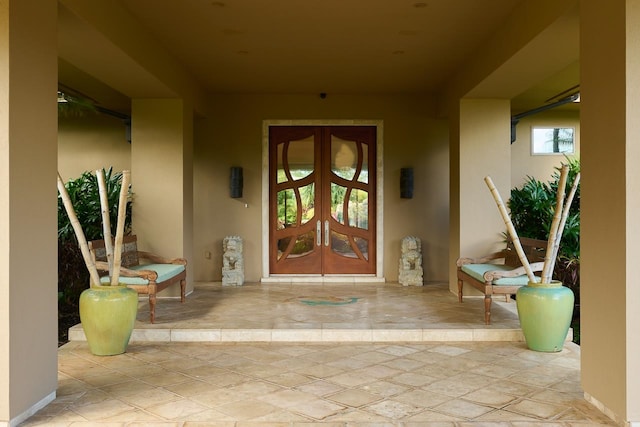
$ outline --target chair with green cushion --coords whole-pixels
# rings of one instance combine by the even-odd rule
[[[488,326],[491,322],[491,307],[493,295],[505,295],[506,301],[510,300],[511,295],[515,295],[520,287],[527,284],[529,280],[522,265],[512,242],[510,240],[504,250],[478,258],[459,258],[456,263],[457,267],[458,293],[459,302],[463,302],[463,283],[466,282],[484,294],[485,316],[485,322]],[[543,240],[539,240],[521,237],[520,242],[533,272],[540,272],[543,268],[547,242]]]
[[[182,258],[175,258],[171,259],[147,252],[137,250],[137,236],[130,235],[123,238],[119,284],[124,284],[142,294],[147,294],[149,298],[150,314],[150,322],[155,323],[155,316],[156,294],[173,284],[180,284],[181,302],[185,302],[186,280],[186,260]],[[93,259],[99,271],[108,273],[108,265],[104,240],[95,240],[88,243]],[[101,283],[108,284],[110,280],[108,276],[101,276]],[[147,263],[141,264],[139,260],[147,260]]]

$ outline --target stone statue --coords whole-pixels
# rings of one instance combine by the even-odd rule
[[[223,241],[223,256],[222,279],[222,286],[242,286],[244,282],[244,271],[243,248],[242,238],[238,236],[226,236]]]
[[[399,281],[403,286],[407,286],[411,285],[416,286],[423,286],[423,269],[422,264],[421,241],[419,238],[412,236],[408,236],[402,239],[401,248],[401,257],[399,261]]]

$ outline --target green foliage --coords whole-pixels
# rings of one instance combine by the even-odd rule
[[[559,184],[560,174],[560,168],[556,168],[551,181],[546,184],[529,176],[523,187],[512,189],[508,205],[514,226],[519,236],[547,240],[556,205],[556,192]],[[579,260],[580,256],[580,185],[576,192],[569,212],[560,245],[559,252],[559,258],[569,260]],[[566,190],[567,194],[580,168],[579,160],[566,158],[569,169]]]
[[[102,217],[98,183],[95,174],[86,171],[79,178],[68,181],[65,185],[87,240],[103,239]],[[111,168],[104,171],[109,207],[109,214],[111,225],[111,234],[115,235],[117,220],[118,201],[121,187],[122,173],[113,173]],[[61,196],[58,194],[58,237],[60,241],[66,242],[71,240],[75,241],[75,234],[63,204]],[[125,226],[125,234],[130,233],[131,223],[131,204],[127,203]]]

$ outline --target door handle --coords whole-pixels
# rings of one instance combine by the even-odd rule
[[[319,220],[317,220],[316,229],[316,242],[317,246],[321,246],[322,237],[321,236],[321,221]]]
[[[329,246],[329,221],[327,220],[325,220],[325,246]]]

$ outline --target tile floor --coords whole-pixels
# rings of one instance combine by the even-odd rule
[[[484,307],[482,298],[469,298],[461,305],[445,283],[434,283],[419,287],[404,287],[396,283],[378,284],[332,284],[328,285],[250,284],[240,287],[223,287],[218,283],[198,283],[184,305],[175,299],[160,299],[156,306],[156,324],[149,324],[148,304],[142,300],[132,338],[133,342],[178,341],[235,342],[239,341],[280,342],[296,341],[313,342],[356,341],[422,341],[426,340],[489,341],[503,340],[510,341],[522,339],[515,303],[496,298],[492,307],[492,326],[484,325]],[[84,340],[84,333],[79,325],[70,330],[70,340]]]
[[[274,332],[281,326],[287,331],[304,330],[337,331],[402,330],[403,325],[423,332],[434,330],[498,330],[514,328],[512,311],[498,304],[494,312],[494,324],[489,328],[482,327],[482,300],[470,300],[461,305],[441,284],[414,289],[391,285],[354,285],[348,290],[339,286],[294,286],[288,291],[280,285],[252,285],[241,288],[223,288],[215,284],[200,285],[184,305],[164,299],[157,304],[158,324],[148,325],[143,301],[137,330],[182,331],[173,341],[133,341],[125,354],[103,358],[91,355],[84,341],[73,341],[59,348],[59,385],[56,399],[21,425],[85,426],[96,425],[123,426],[282,426],[301,427],[316,424],[332,427],[406,426],[463,427],[498,426],[502,427],[616,425],[584,400],[580,384],[580,348],[569,341],[560,353],[539,353],[528,350],[523,342],[515,340],[453,340],[457,335],[443,336],[443,340],[374,340],[351,340],[344,336],[332,335],[344,341],[330,341],[292,342],[305,335],[288,335],[284,341],[277,334],[256,342],[239,342],[221,332],[246,330],[249,338],[253,327]],[[198,342],[202,330],[221,330],[219,342]],[[243,304],[251,293],[263,295],[260,304]],[[211,312],[225,312],[221,319]],[[236,321],[225,316],[236,314]]]

